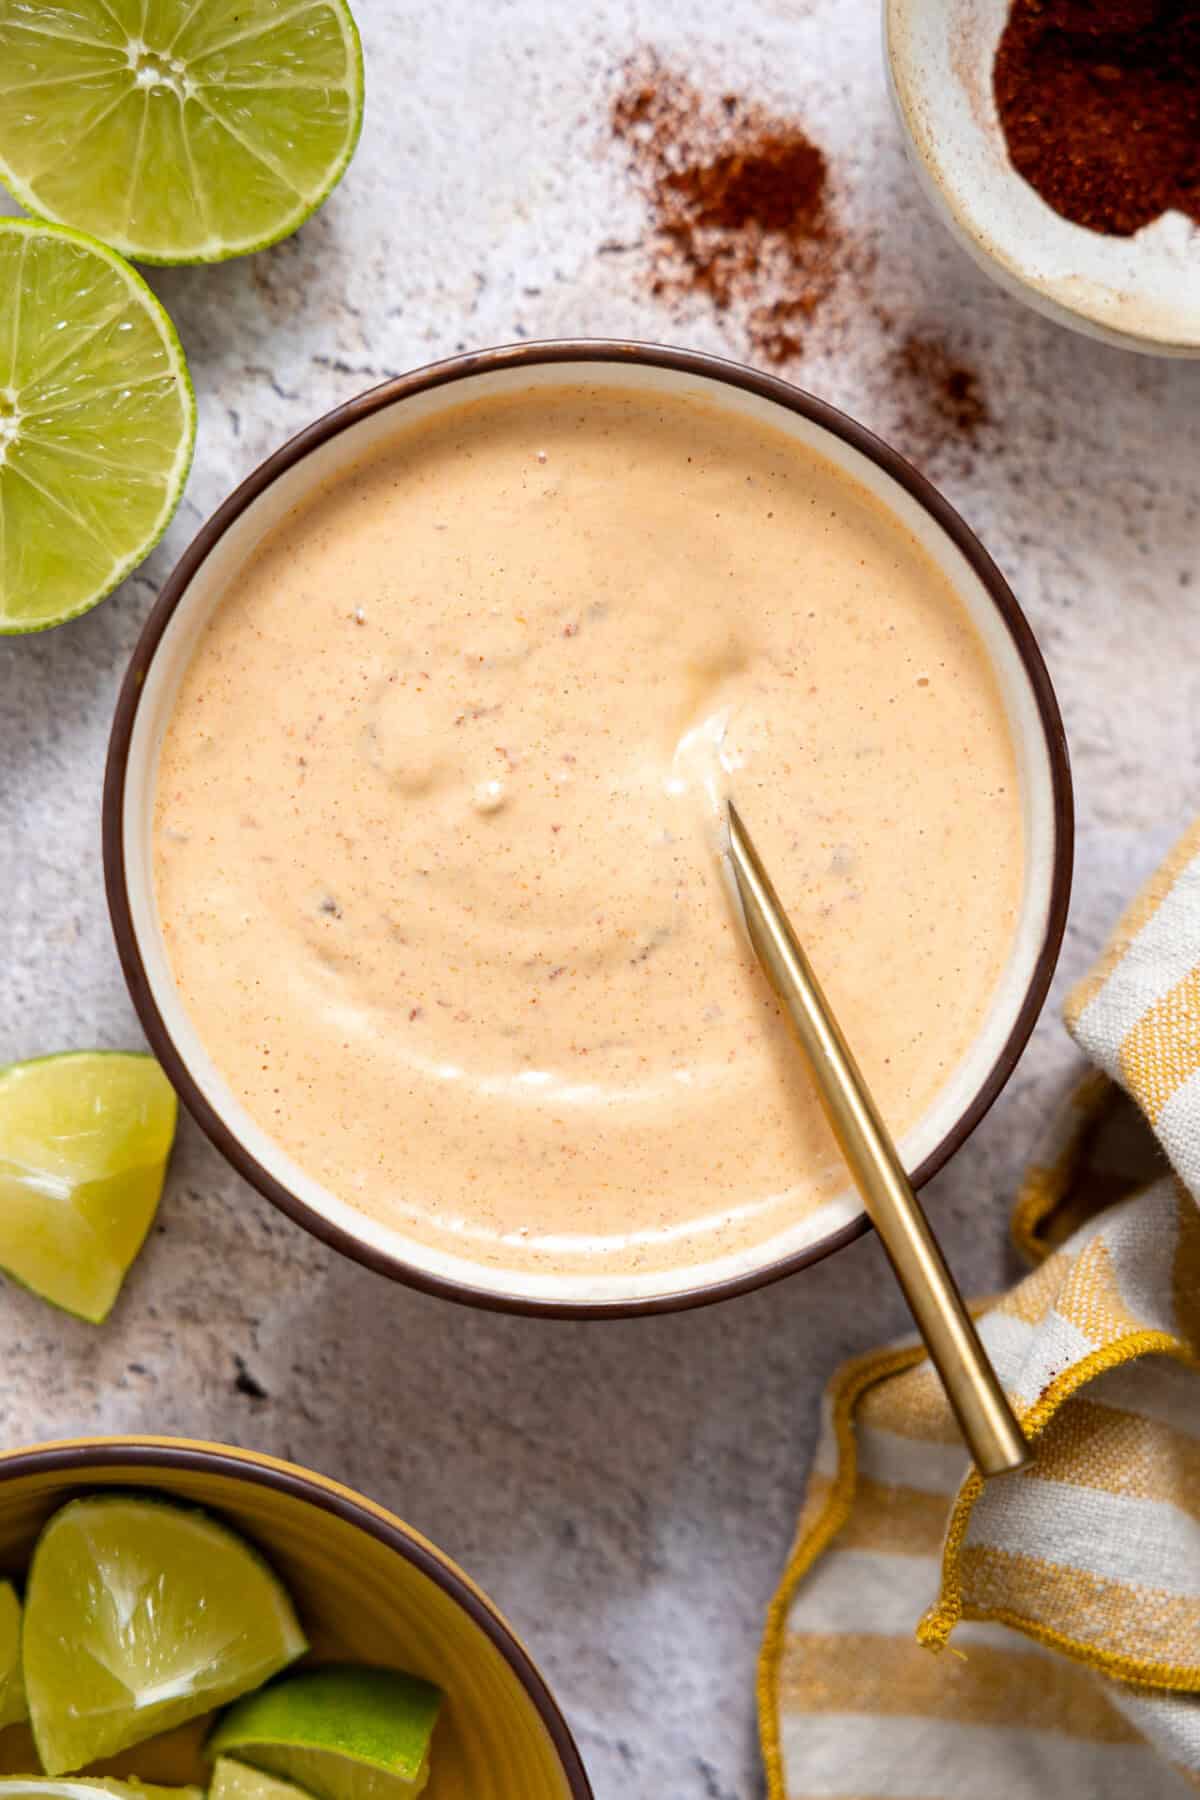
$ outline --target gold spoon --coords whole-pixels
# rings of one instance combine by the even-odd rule
[[[728,804],[729,854],[750,940],[811,1064],[821,1102],[843,1155],[885,1249],[975,1463],[984,1477],[1012,1471],[1029,1462],[1032,1453],[981,1343],[955,1283],[904,1170],[891,1137],[732,800]]]

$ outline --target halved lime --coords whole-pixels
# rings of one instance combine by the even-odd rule
[[[226,1756],[219,1756],[216,1761],[208,1793],[208,1800],[313,1800],[302,1788]]]
[[[21,1606],[11,1582],[3,1581],[0,1585],[0,1728],[22,1721],[28,1716],[21,1662]]]
[[[85,230],[129,256],[155,263],[214,261],[263,247],[292,232],[324,201],[347,167],[360,133],[363,105],[362,56],[357,31],[345,0],[70,0],[24,0],[0,7],[0,176],[21,203],[39,216]]]
[[[46,1299],[96,1324],[106,1316],[155,1216],[177,1119],[176,1095],[156,1061],[144,1054],[91,1051],[68,1053],[12,1065],[0,1071],[0,1268]]]
[[[170,320],[144,281],[121,258],[79,233],[26,220],[3,217],[0,221],[0,634],[31,631],[62,623],[95,605],[141,562],[165,529],[182,494],[191,460],[195,426],[195,401],[183,353]]]
[[[440,1690],[425,1681],[390,1669],[340,1665],[294,1674],[239,1702],[218,1722],[208,1743],[208,1754],[224,1753],[301,1787],[318,1800],[408,1800],[422,1791],[428,1779],[430,1742],[441,1702]]]
[[[114,1800],[205,1800],[203,1789],[195,1786],[162,1786],[145,1783],[133,1778],[53,1778],[18,1775],[0,1778],[0,1800],[104,1800],[105,1795]]]
[[[260,1556],[229,1529],[199,1510],[118,1492],[71,1501],[51,1519],[37,1543],[28,1580],[22,1654],[33,1732],[42,1766],[50,1776],[70,1772],[176,1726],[259,1685],[305,1651],[306,1643],[287,1592]]]

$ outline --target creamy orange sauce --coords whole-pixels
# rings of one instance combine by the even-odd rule
[[[408,432],[284,519],[221,601],[185,674],[161,755],[154,838],[158,909],[183,1003],[222,1076],[259,1124],[310,1174],[343,1200],[433,1249],[516,1270],[628,1275],[705,1262],[770,1238],[847,1186],[807,1075],[737,923],[718,867],[716,807],[725,790],[736,798],[895,1132],[917,1121],[977,1035],[1015,932],[1025,851],[1013,747],[987,656],[950,585],[899,522],[845,474],[783,436],[694,399],[565,386],[462,406]]]

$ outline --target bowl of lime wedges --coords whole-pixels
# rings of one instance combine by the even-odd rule
[[[0,1619],[0,1800],[416,1800],[590,1800],[591,1789],[568,1727],[529,1655],[493,1605],[447,1557],[393,1515],[327,1478],[269,1458],[226,1447],[159,1438],[100,1438],[45,1445],[0,1456]]]

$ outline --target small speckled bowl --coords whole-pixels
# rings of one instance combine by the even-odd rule
[[[1009,11],[1009,0],[884,0],[884,25],[890,85],[911,158],[926,192],[958,241],[1001,286],[1058,322],[1118,346],[1162,355],[1200,356],[1200,231],[1180,213],[1168,212],[1131,238],[1113,237],[1078,227],[1052,210],[1011,166],[993,99],[991,67]]]
[[[586,340],[514,346],[455,358],[383,384],[316,422],[266,461],[212,516],[169,578],[139,640],[121,692],[110,741],[103,824],[106,881],[116,940],[129,986],[151,1044],[190,1112],[237,1169],[274,1203],[320,1237],[379,1271],[432,1292],[497,1309],[573,1317],[598,1317],[681,1309],[745,1291],[795,1271],[843,1246],[868,1228],[859,1197],[850,1190],[764,1242],[664,1271],[586,1276],[485,1265],[423,1245],[323,1187],[251,1118],[213,1063],[183,1006],[170,967],[154,897],[152,826],[158,757],[182,674],[213,609],[265,533],[307,494],[405,427],[469,400],[569,383],[688,395],[788,436],[827,459],[878,498],[943,571],[978,632],[1001,691],[1016,751],[1026,836],[1026,883],[1011,953],[976,1040],[900,1147],[917,1186],[928,1180],[966,1139],[1010,1076],[1046,995],[1062,936],[1070,885],[1074,821],[1067,749],[1052,685],[1029,627],[999,571],[964,522],[922,476],[879,439],[836,409],[777,378],[699,353],[643,344]],[[431,1145],[411,1145],[407,1153],[414,1183]]]
[[[80,1493],[106,1487],[155,1490],[217,1513],[260,1550],[288,1586],[315,1655],[398,1667],[434,1681],[447,1695],[434,1740],[427,1800],[591,1800],[592,1791],[573,1739],[542,1677],[506,1622],[471,1580],[435,1547],[387,1511],[330,1479],[271,1458],[224,1446],[152,1437],[74,1439],[0,1454],[0,1571],[21,1581],[39,1531],[53,1511]],[[199,1749],[207,1721],[200,1721],[126,1754],[114,1765],[159,1782],[208,1781]],[[34,1765],[27,1731],[5,1732],[2,1770],[17,1773]]]

